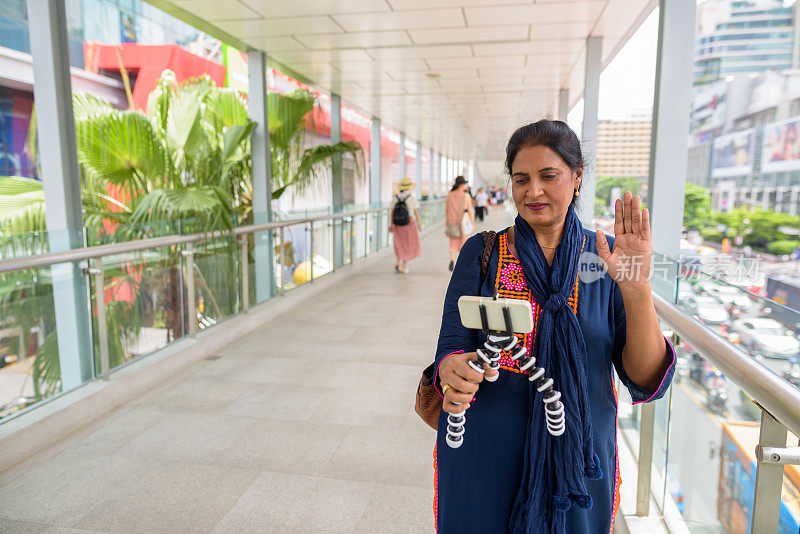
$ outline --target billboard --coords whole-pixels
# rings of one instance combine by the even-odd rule
[[[713,143],[712,167],[711,172],[712,177],[724,177],[746,175],[752,173],[753,163],[754,131],[750,129],[716,137]]]
[[[800,169],[800,116],[765,126],[763,134],[762,157],[761,172],[776,172],[796,170]]]

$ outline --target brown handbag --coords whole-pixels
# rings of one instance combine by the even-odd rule
[[[442,410],[443,401],[435,387],[433,382],[435,361],[423,370],[416,393],[415,406],[415,411],[423,421],[436,431],[438,427],[439,414]],[[491,255],[496,239],[496,232],[492,231],[485,231],[481,233],[484,241],[484,250],[481,259],[480,288],[488,272]]]

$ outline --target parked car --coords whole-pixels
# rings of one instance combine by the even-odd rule
[[[734,321],[732,327],[740,336],[742,346],[767,357],[796,357],[800,352],[800,342],[779,323],[773,319],[767,318],[748,318]]]
[[[717,325],[726,322],[730,318],[729,314],[717,299],[709,296],[704,296],[694,295],[685,298],[681,303],[688,311],[694,315],[704,323]]]
[[[742,291],[732,286],[714,283],[704,285],[704,290],[710,295],[714,297],[726,306],[732,304],[740,310],[747,311],[751,309],[753,305],[753,301]]]

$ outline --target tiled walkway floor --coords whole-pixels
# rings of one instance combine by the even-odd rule
[[[413,398],[420,371],[432,359],[439,329],[442,303],[449,275],[446,239],[438,229],[423,240],[423,257],[410,263],[411,274],[399,275],[392,270],[394,258],[385,259],[269,323],[216,355],[85,429],[66,442],[0,476],[0,532],[299,532],[428,533],[433,531],[433,433],[413,412]],[[512,220],[497,211],[479,229],[500,229]]]

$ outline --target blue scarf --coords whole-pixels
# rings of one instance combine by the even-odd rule
[[[566,512],[573,502],[583,509],[590,509],[593,503],[584,480],[603,478],[593,446],[590,406],[588,402],[586,371],[587,353],[579,321],[568,302],[574,288],[583,240],[582,225],[571,206],[567,213],[563,235],[556,249],[552,267],[548,263],[529,224],[518,215],[515,221],[515,247],[528,286],[534,298],[542,307],[538,321],[533,352],[537,366],[545,368],[545,376],[554,379],[554,388],[562,393],[561,401],[565,407],[566,430],[561,436],[553,437],[547,432],[542,393],[537,392],[534,383],[530,382],[529,416],[522,481],[516,498],[509,525],[512,534],[561,534],[565,532]]]

